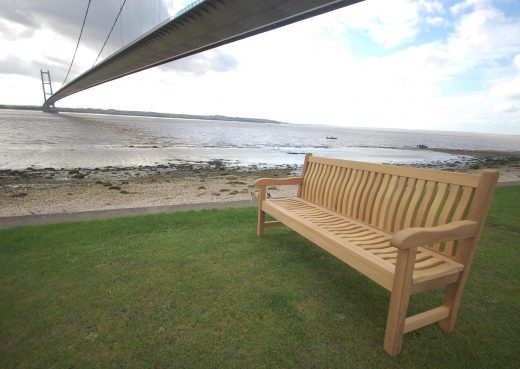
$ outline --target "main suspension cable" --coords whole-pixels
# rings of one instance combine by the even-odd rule
[[[84,16],[82,25],[80,33],[75,50],[73,56],[72,60],[70,64],[66,75],[64,80],[62,84],[62,86],[66,84],[65,83],[68,77],[72,67],[79,45],[82,35],[89,9],[91,2],[91,0],[89,0],[88,3],[86,11]]]
[[[115,20],[109,33],[94,63],[93,64],[93,68],[96,64],[96,63],[104,49],[109,38],[113,31],[115,26],[124,7],[126,3],[126,0],[124,0],[120,8]]]

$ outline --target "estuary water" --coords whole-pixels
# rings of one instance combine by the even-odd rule
[[[136,167],[188,162],[194,163],[218,160],[234,166],[249,166],[272,167],[286,165],[302,165],[304,153],[311,152],[316,155],[382,163],[419,164],[455,161],[461,158],[451,155],[433,151],[415,149],[418,144],[438,148],[473,150],[500,150],[511,151],[520,149],[520,136],[493,135],[451,132],[343,128],[330,126],[263,123],[189,119],[156,118],[72,113],[49,114],[36,111],[0,110],[0,169],[55,168]]]

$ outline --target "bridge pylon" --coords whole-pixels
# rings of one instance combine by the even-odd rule
[[[48,97],[52,96],[53,94],[51,78],[50,72],[48,70],[43,72],[42,68],[40,71],[41,75],[42,86],[43,92],[44,102],[42,107],[44,112],[54,112],[55,108],[54,103],[50,104],[47,103]]]

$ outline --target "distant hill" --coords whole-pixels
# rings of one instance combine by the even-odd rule
[[[65,112],[95,114],[123,115],[128,116],[140,116],[153,117],[170,118],[193,119],[212,120],[245,122],[282,124],[288,124],[274,120],[255,118],[233,117],[218,115],[201,115],[179,114],[168,113],[150,112],[124,110],[106,109],[88,108],[55,108],[56,113]],[[31,110],[42,111],[42,106],[26,105],[4,105],[0,104],[0,109]]]

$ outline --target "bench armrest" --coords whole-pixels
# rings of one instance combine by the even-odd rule
[[[464,220],[460,221],[456,221],[443,225],[432,227],[425,227],[407,228],[399,231],[394,234],[390,241],[391,245],[400,249],[407,249],[446,241],[470,238],[476,235],[478,227],[478,223],[474,221]]]
[[[290,177],[288,178],[262,178],[258,179],[253,183],[257,186],[276,185],[301,185],[303,182],[303,177]]]

